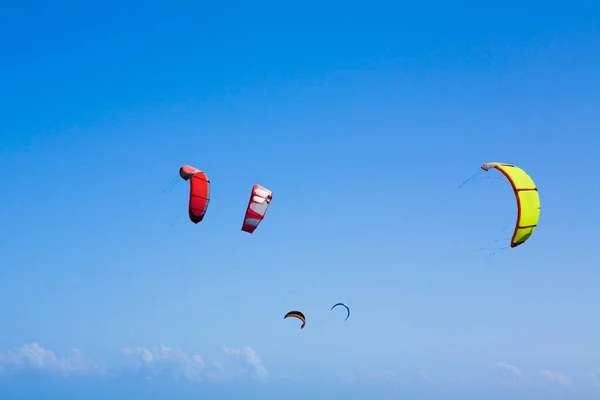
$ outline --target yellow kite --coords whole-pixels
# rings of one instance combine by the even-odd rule
[[[535,184],[529,175],[519,168],[513,165],[495,162],[491,162],[480,166],[483,170],[488,171],[493,168],[499,170],[509,181],[515,193],[518,211],[517,220],[510,246],[513,248],[523,244],[533,233],[538,223],[540,212],[540,198]]]

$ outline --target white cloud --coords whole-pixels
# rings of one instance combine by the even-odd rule
[[[147,379],[166,377],[191,381],[247,379],[262,381],[268,377],[268,372],[254,349],[248,345],[240,348],[223,347],[223,352],[226,358],[224,364],[214,361],[206,365],[204,359],[198,354],[188,353],[180,349],[167,347],[163,345],[152,348],[122,348],[120,353],[125,366],[112,365],[110,369],[84,358],[79,350],[73,349],[71,355],[64,357],[58,357],[52,350],[46,349],[34,342],[16,349],[0,352],[0,373],[4,375],[30,371],[49,372],[65,376],[91,374],[99,375],[108,372],[113,377],[133,375]]]
[[[543,370],[536,374],[527,374],[520,370],[517,366],[503,362],[497,362],[492,370],[474,371],[464,371],[463,375],[452,374],[452,375],[434,378],[427,374],[423,373],[407,382],[410,384],[425,384],[438,387],[447,386],[460,387],[468,389],[475,388],[488,388],[492,387],[501,388],[524,389],[528,388],[533,389],[541,384],[568,387],[573,385],[573,379],[560,371]],[[600,373],[596,377],[600,385]]]
[[[572,382],[572,378],[558,371],[542,370],[540,373],[542,380],[548,383],[556,385],[565,386],[571,386],[573,381]]]
[[[509,364],[500,362],[496,364],[496,373],[505,381],[513,383],[517,383],[522,381],[523,376],[520,370],[516,366]]]
[[[259,381],[265,380],[269,374],[253,348],[248,346],[237,348],[222,347],[224,354],[234,362],[227,365],[214,361],[207,367],[202,357],[197,354],[189,354],[179,349],[170,348],[165,346],[160,346],[152,349],[142,348],[125,348],[120,351],[123,357],[130,362],[125,369],[131,372],[135,372],[147,379],[159,377],[169,377],[177,379],[184,379],[193,381],[212,380],[244,379],[248,378]]]
[[[392,383],[398,382],[397,376],[393,372],[385,370],[375,370],[358,367],[355,370],[342,372],[338,374],[345,383],[352,384],[369,384]]]
[[[235,348],[224,345],[222,349],[224,356],[223,360],[206,362],[199,354],[189,353],[177,348],[170,348],[164,345],[151,348],[123,348],[120,353],[126,362],[125,368],[120,368],[114,365],[109,369],[84,357],[79,350],[73,349],[72,354],[62,357],[58,356],[51,350],[45,348],[34,342],[11,350],[0,352],[0,374],[8,375],[23,372],[33,371],[53,373],[61,376],[84,375],[98,375],[117,377],[125,377],[131,373],[146,379],[162,378],[166,377],[191,381],[247,380],[264,381],[269,377],[269,373],[254,349],[249,346]],[[426,385],[431,387],[458,386],[470,388],[509,383],[527,386],[543,383],[555,386],[569,387],[573,386],[573,379],[562,372],[545,369],[534,375],[523,374],[516,366],[500,362],[495,364],[493,373],[482,371],[480,376],[474,371],[468,375],[433,378],[423,371],[416,378],[405,380],[397,376],[391,371],[379,371],[360,369],[349,375],[344,374],[345,380],[358,383],[385,383],[417,385]],[[588,375],[596,385],[600,386],[600,371]]]
[[[253,348],[248,346],[245,346],[241,348],[231,348],[224,345],[223,350],[226,355],[233,358],[237,361],[237,365],[235,371],[236,376],[241,377],[248,377],[255,380],[262,381],[268,377],[268,372]]]
[[[72,349],[72,356],[63,358],[57,357],[53,351],[44,348],[34,341],[15,350],[10,350],[0,354],[0,373],[11,373],[29,371],[43,371],[61,374],[62,375],[85,374],[96,374],[105,372],[105,368],[84,358],[78,349]]]
[[[591,372],[589,375],[594,386],[600,386],[600,370],[596,370],[598,371]]]
[[[410,382],[417,382],[426,384],[430,384],[434,382],[434,379],[426,372],[422,371],[418,373],[417,372],[416,376],[411,379]]]
[[[196,354],[188,354],[181,350],[164,346],[155,347],[151,350],[144,348],[125,348],[121,350],[121,354],[126,358],[134,362],[130,368],[141,373],[147,378],[159,376],[169,376],[177,379],[181,378],[194,381],[202,379],[205,366],[204,362],[201,356]]]

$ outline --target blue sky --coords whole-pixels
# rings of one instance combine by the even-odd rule
[[[599,5],[594,2],[402,2],[305,2],[301,4],[228,2],[218,6],[202,2],[30,2],[6,5],[0,17],[0,172],[2,179],[0,218],[0,311],[0,393],[13,398],[168,398],[196,398],[199,392],[216,398],[336,398],[396,398],[400,395],[436,399],[522,395],[526,398],[590,398],[600,393],[600,350],[597,345],[600,260],[596,248],[600,235],[600,189],[596,165],[600,147],[600,58]],[[489,256],[496,237],[514,224],[516,206],[509,185],[491,172],[457,190],[458,186],[489,160],[518,164],[536,181],[542,201],[539,228],[525,245]],[[212,181],[212,199],[204,222],[186,224],[188,185],[180,179],[171,191],[161,194],[185,163],[204,170]],[[249,192],[255,182],[274,192],[266,219],[252,236],[240,231]],[[307,315],[306,329],[282,316],[294,308]],[[353,308],[350,320],[328,309],[341,300]]]

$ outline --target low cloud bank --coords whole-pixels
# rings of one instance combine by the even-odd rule
[[[145,379],[155,379],[166,378],[193,381],[243,380],[266,381],[269,374],[255,350],[249,346],[238,348],[223,346],[223,353],[225,361],[221,363],[214,361],[208,365],[201,355],[186,352],[180,349],[167,347],[163,345],[152,348],[124,348],[119,351],[123,361],[123,367],[111,367],[93,361],[83,356],[82,352],[74,348],[71,355],[62,357],[57,356],[52,350],[46,349],[35,342],[11,350],[0,353],[0,376],[10,376],[35,372],[53,374],[59,376],[96,376],[100,377],[135,376]]]

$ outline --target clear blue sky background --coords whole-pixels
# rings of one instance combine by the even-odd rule
[[[493,390],[499,361],[519,368],[518,379],[532,385],[503,390],[534,391],[541,399],[599,395],[588,374],[600,368],[600,5],[596,1],[230,2],[4,2],[0,15],[0,393],[142,398],[149,387],[119,369],[122,348],[154,348],[160,344],[224,363],[223,347],[252,346],[268,372],[267,383],[189,383],[174,386],[158,378],[153,394],[159,398],[397,398],[419,392],[418,398],[449,398],[451,392],[465,391],[481,398],[481,391]],[[511,187],[502,179],[477,179],[459,190],[458,185],[489,161],[514,163],[525,169],[537,183],[541,197],[540,227],[524,246],[488,256],[500,231],[507,242],[517,212]],[[109,381],[53,376],[41,363],[33,376],[18,348],[33,341],[62,359],[74,348],[108,369]],[[205,220],[197,225],[186,223],[188,187],[176,174],[182,164],[191,164],[209,174],[213,196]],[[265,220],[252,236],[240,231],[245,206],[253,183],[268,187],[275,195]],[[421,384],[402,383],[426,372],[434,384],[449,377],[475,381],[477,389],[449,385],[443,396]],[[570,388],[540,386],[541,370],[559,371],[573,380]],[[291,308],[306,312],[307,326],[281,318]],[[336,301],[352,307],[352,318],[328,310]],[[179,179],[171,191],[161,194],[173,178]]]

